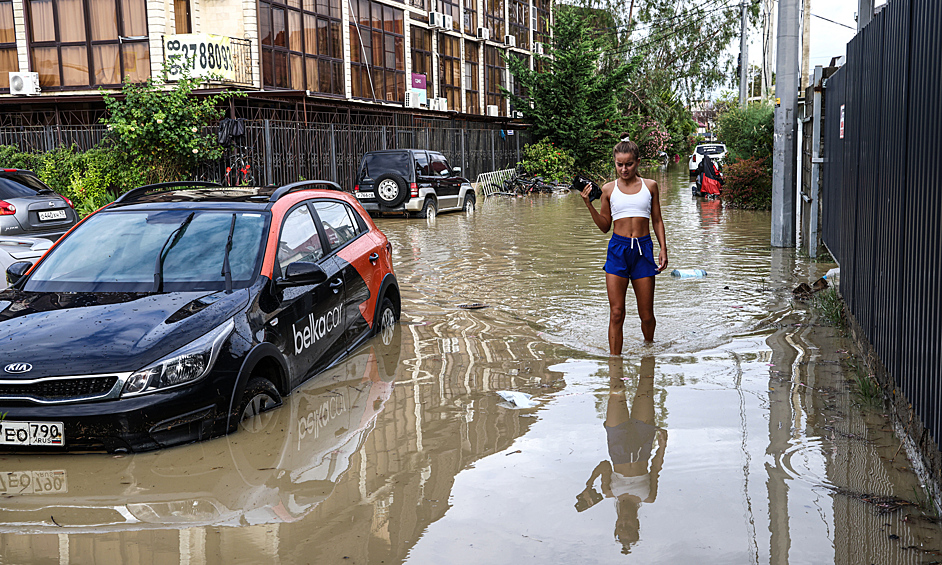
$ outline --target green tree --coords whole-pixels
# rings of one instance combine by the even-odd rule
[[[606,58],[606,39],[593,32],[582,14],[563,5],[559,5],[553,30],[553,39],[546,56],[537,56],[539,69],[531,71],[525,63],[513,57],[506,58],[510,71],[526,93],[524,98],[504,90],[515,108],[522,111],[525,120],[531,123],[534,140],[546,138],[572,155],[577,168],[585,168],[607,157],[624,123],[617,106],[618,94],[624,87],[632,66],[623,62],[614,66]]]
[[[101,121],[110,131],[109,140],[124,158],[127,165],[140,173],[144,182],[163,182],[189,178],[191,170],[201,162],[218,159],[223,151],[212,134],[205,131],[206,127],[223,116],[224,110],[221,104],[230,97],[239,94],[231,91],[198,98],[192,94],[203,83],[202,79],[186,77],[173,84],[167,83],[166,73],[160,80],[151,79],[139,84],[125,82],[120,95],[103,94],[108,113]]]

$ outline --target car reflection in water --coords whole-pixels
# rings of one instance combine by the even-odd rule
[[[0,496],[5,500],[0,511],[0,532],[42,532],[75,533],[211,525],[243,525],[297,521],[328,497],[348,467],[351,456],[360,448],[392,393],[400,353],[401,326],[397,324],[387,329],[341,363],[323,372],[286,399],[285,405],[248,421],[239,433],[197,444],[118,458],[119,465],[109,456],[106,465],[99,456],[0,457]]]

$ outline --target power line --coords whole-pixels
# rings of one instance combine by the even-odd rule
[[[853,30],[856,31],[856,28],[821,16],[812,13],[811,16],[824,20],[828,22],[848,28]]]

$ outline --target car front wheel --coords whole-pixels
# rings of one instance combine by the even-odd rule
[[[470,214],[474,212],[475,203],[475,199],[474,195],[469,193],[465,196],[463,208],[463,211]]]
[[[276,387],[269,380],[262,377],[252,377],[246,387],[238,414],[241,426],[251,432],[264,427],[265,423],[254,419],[259,415],[281,405],[282,398]]]

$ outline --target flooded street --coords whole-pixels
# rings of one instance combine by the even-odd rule
[[[608,305],[602,269],[607,244],[577,194],[488,199],[471,214],[442,214],[432,221],[384,217],[376,222],[391,240],[403,301],[402,323],[361,348],[234,435],[193,445],[136,455],[0,456],[0,563],[289,563],[432,564],[445,563],[942,563],[942,533],[889,420],[854,392],[855,346],[790,292],[798,283],[815,281],[835,265],[811,262],[794,251],[770,248],[770,214],[732,210],[691,196],[685,163],[677,168],[647,172],[659,182],[671,268],[702,268],[710,274],[698,280],[657,276],[655,306],[658,322],[655,345],[644,345],[630,292],[622,359],[607,356]],[[507,389],[532,394],[537,407],[517,409],[496,394]]]

